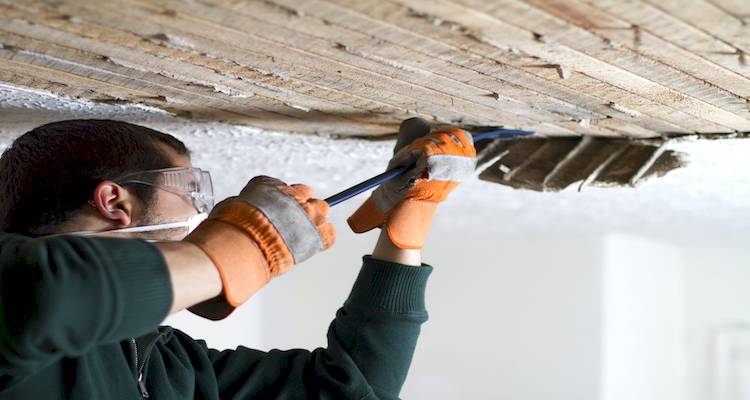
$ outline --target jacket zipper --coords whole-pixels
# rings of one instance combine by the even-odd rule
[[[137,374],[137,382],[141,396],[145,399],[149,398],[150,396],[146,388],[145,383],[142,372],[138,370],[138,349],[137,344],[135,338],[131,338],[130,340],[133,347],[133,352],[135,364],[135,371]]]

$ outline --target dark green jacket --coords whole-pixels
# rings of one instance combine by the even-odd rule
[[[151,400],[198,399],[397,399],[408,371],[421,325],[428,318],[424,306],[424,288],[432,267],[413,267],[380,261],[367,256],[351,293],[329,328],[327,348],[263,352],[240,346],[234,350],[217,351],[179,331],[158,325],[167,315],[172,296],[168,272],[162,255],[152,244],[139,240],[63,236],[37,239],[0,233],[0,399],[48,400],[61,399],[139,399],[148,395]]]

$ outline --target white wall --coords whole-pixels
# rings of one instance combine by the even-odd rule
[[[601,251],[596,237],[563,237],[538,235],[533,238],[510,238],[486,236],[480,231],[468,232],[455,232],[453,237],[462,239],[450,241],[448,236],[436,237],[426,249],[425,258],[435,264],[436,270],[429,287],[428,304],[431,317],[420,340],[410,377],[402,395],[408,399],[596,399],[600,366],[601,318],[599,308],[601,272],[599,266]]]
[[[683,400],[687,391],[684,333],[685,327],[685,293],[684,264],[681,251],[678,247],[657,239],[615,234],[606,236],[603,243],[604,251],[601,307],[603,317],[602,380],[601,400]]]
[[[686,336],[689,379],[694,389],[690,394],[690,400],[750,400],[750,249],[744,237],[726,237],[707,240],[698,236],[683,245],[685,257],[686,289],[686,308],[689,312],[686,321]]]

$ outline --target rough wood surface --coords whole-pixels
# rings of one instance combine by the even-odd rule
[[[82,0],[0,1],[0,81],[98,102],[134,102],[161,108],[187,118],[221,120],[281,130],[343,136],[377,136],[393,133],[401,119],[417,115],[439,124],[466,126],[496,125],[534,130],[547,135],[583,135],[642,138],[699,133],[750,132],[750,69],[746,55],[750,50],[750,5],[741,0],[637,0],[624,2],[616,0],[270,0],[259,1],[219,0],[118,0],[99,3]]]
[[[687,164],[685,154],[665,149],[668,139],[654,139],[628,140],[620,138],[599,138],[587,136],[582,138],[537,138],[481,144],[478,155],[480,172],[479,179],[508,186],[539,191],[561,191],[571,186],[577,186],[579,191],[588,186],[608,187],[621,186],[636,186],[653,177],[660,177]]]

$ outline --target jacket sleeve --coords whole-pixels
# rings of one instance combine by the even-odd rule
[[[402,265],[364,257],[364,264],[348,298],[330,326],[327,335],[328,347],[312,350],[296,350],[264,352],[243,347],[220,352],[215,350],[208,351],[216,378],[219,397],[223,399],[281,398],[350,399],[397,399],[408,372],[421,326],[428,318],[424,302],[424,289],[432,267],[425,265],[418,267]]]
[[[163,256],[153,245],[142,240],[64,236],[36,238],[0,233],[0,376],[21,376],[30,374],[63,357],[77,357],[96,345],[116,342],[129,337],[135,337],[155,328],[167,315],[172,299],[172,291],[168,271]]]

